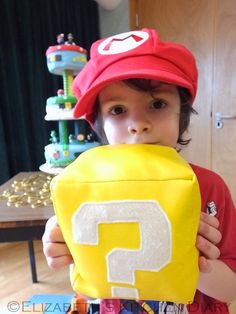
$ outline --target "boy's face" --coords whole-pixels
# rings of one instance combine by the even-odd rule
[[[152,95],[148,92],[137,90],[120,81],[106,85],[100,92],[99,97],[100,111],[102,116],[104,129],[109,144],[156,144],[173,147],[176,147],[179,134],[180,104],[180,97],[176,86],[162,83],[156,81],[152,81],[153,90]]]

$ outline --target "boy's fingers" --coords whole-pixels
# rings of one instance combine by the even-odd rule
[[[55,258],[60,257],[66,255],[71,255],[69,250],[67,246],[63,243],[53,243],[47,242],[47,244],[43,246],[43,251],[45,256],[48,257]]]
[[[205,238],[214,244],[218,244],[221,240],[222,236],[220,232],[217,228],[218,224],[218,220],[212,219],[204,219],[207,217],[204,217],[204,218],[200,220],[198,231],[198,234]],[[210,216],[212,217],[210,218],[216,218],[214,217]]]
[[[201,220],[205,222],[215,228],[218,228],[219,226],[219,220],[215,217],[203,212],[201,212]]]
[[[65,242],[60,228],[57,223],[57,221],[56,216],[52,216],[47,222],[45,226],[45,231],[42,239],[44,243],[45,242],[60,242],[64,243]]]
[[[210,263],[209,262],[204,256],[200,256],[199,259],[199,268],[200,272],[206,273],[211,271],[211,267],[212,268]]]
[[[45,232],[43,236],[43,242],[48,242],[61,243],[65,243],[65,241],[60,228],[57,226],[52,229],[45,229]]]
[[[63,267],[68,266],[73,263],[73,260],[71,255],[66,255],[58,257],[55,258],[47,257],[47,263],[50,268],[55,269]]]
[[[196,242],[196,246],[199,250],[202,253],[200,254],[204,256],[208,259],[218,259],[220,255],[220,250],[211,242],[206,239],[200,235],[198,235],[197,238]]]

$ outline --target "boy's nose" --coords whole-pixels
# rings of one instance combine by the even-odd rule
[[[147,133],[150,131],[151,127],[151,125],[149,121],[143,119],[141,120],[132,121],[128,126],[128,132],[131,134],[140,135],[138,134]]]

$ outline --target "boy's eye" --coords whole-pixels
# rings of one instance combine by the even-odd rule
[[[161,100],[153,100],[151,103],[151,108],[157,109],[161,109],[165,108],[167,104],[163,101]]]
[[[125,112],[125,109],[121,106],[116,106],[110,109],[110,113],[113,115],[117,115],[121,114]]]

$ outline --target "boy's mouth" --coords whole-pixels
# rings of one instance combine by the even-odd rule
[[[158,142],[153,142],[139,141],[136,141],[132,142],[127,142],[123,144],[145,144],[156,145],[160,145],[160,143]]]

